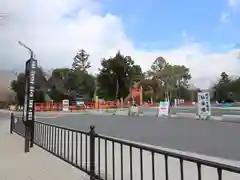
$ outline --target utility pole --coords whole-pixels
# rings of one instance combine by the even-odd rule
[[[37,62],[34,58],[34,55],[33,50],[20,41],[18,41],[19,45],[23,46],[25,48],[29,51],[30,55],[30,59],[26,61],[25,68],[25,88],[24,99],[23,118],[23,122],[25,126],[25,143],[24,150],[25,152],[29,152],[30,151],[30,147],[33,147],[34,139],[34,122],[35,118],[34,107],[34,102],[35,86],[36,70],[37,66]]]

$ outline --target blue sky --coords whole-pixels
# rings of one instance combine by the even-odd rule
[[[124,0],[120,1],[108,0],[103,0],[103,4],[104,12],[112,13],[121,17],[122,19],[127,36],[133,41],[135,46],[141,48],[155,49],[159,48],[164,49],[173,48],[178,46],[186,41],[196,41],[204,44],[214,51],[222,51],[230,44],[240,43],[240,14],[236,11],[232,11],[228,5],[227,0],[200,0],[196,1],[188,0],[143,0],[139,1],[135,0],[129,1]],[[230,13],[229,21],[224,23],[220,21],[222,13]],[[183,37],[184,33],[188,36]],[[194,39],[190,38],[194,36]]]
[[[40,63],[44,68],[49,69],[59,67],[71,67],[72,59],[78,50],[83,48],[90,54],[91,72],[96,73],[101,65],[100,63],[102,58],[112,56],[119,50],[125,55],[129,55],[134,59],[135,63],[141,65],[144,71],[148,70],[155,59],[161,56],[171,63],[184,65],[189,68],[193,79],[193,83],[202,87],[208,87],[209,83],[217,78],[221,72],[225,71],[233,75],[239,75],[240,26],[240,0],[199,0],[195,1],[185,0],[142,0],[138,1],[134,0],[129,1],[103,0],[19,0],[19,4],[8,0],[0,0],[0,12],[4,10],[10,15],[3,27],[1,26],[0,40],[1,50],[0,48],[1,63],[6,65],[9,69],[23,67],[24,62],[29,56],[28,52],[17,44],[15,40],[21,40],[29,46],[33,48]],[[213,68],[210,72],[206,65]],[[239,44],[235,49],[233,49],[235,44]],[[32,8],[25,8],[30,5]]]

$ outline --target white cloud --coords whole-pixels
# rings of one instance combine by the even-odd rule
[[[236,9],[240,8],[240,0],[228,0],[228,6],[233,9]]]
[[[239,12],[240,8],[240,0],[228,0],[228,12],[225,12],[221,14],[220,20],[222,23],[226,23],[230,21],[230,19],[234,14]]]
[[[225,23],[229,22],[230,14],[231,13],[222,13],[220,20],[221,22]]]
[[[90,58],[92,65],[91,71],[97,71],[102,57],[113,55],[119,50],[126,55],[131,55],[137,64],[141,65],[143,70],[147,70],[156,57],[162,56],[172,63],[183,64],[190,68],[194,80],[197,84],[197,86],[206,87],[209,83],[211,79],[215,79],[222,70],[234,74],[239,73],[239,60],[236,58],[238,51],[234,50],[223,53],[208,52],[201,43],[186,43],[176,49],[148,51],[143,49],[136,49],[130,39],[126,36],[121,18],[111,14],[102,14],[100,4],[92,0],[50,0],[52,1],[43,0],[39,1],[35,0],[0,0],[0,12],[4,12],[8,13],[8,17],[0,28],[0,43],[1,47],[0,52],[0,63],[9,68],[19,66],[24,66],[24,62],[28,57],[28,52],[17,44],[18,39],[23,41],[35,51],[39,64],[47,68],[52,68],[71,65],[73,57],[79,48],[83,48],[91,54]],[[62,17],[72,17],[72,19]]]

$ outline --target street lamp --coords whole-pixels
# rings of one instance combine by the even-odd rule
[[[30,53],[30,56],[32,60],[34,58],[34,54],[32,49],[30,49],[30,48],[20,41],[18,41],[19,45],[20,45],[27,49]]]

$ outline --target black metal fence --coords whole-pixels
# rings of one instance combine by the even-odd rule
[[[159,179],[172,180],[178,179],[179,180],[215,180],[213,179],[222,180],[240,180],[240,168],[220,163],[200,159],[155,148],[127,141],[101,135],[95,133],[94,126],[91,126],[89,132],[81,131],[36,121],[34,123],[35,128],[34,139],[34,144],[42,148],[75,167],[89,174],[91,180],[98,179],[127,180],[125,179],[148,180],[155,180]],[[11,115],[11,125],[10,130],[24,136],[24,125],[21,119]]]

